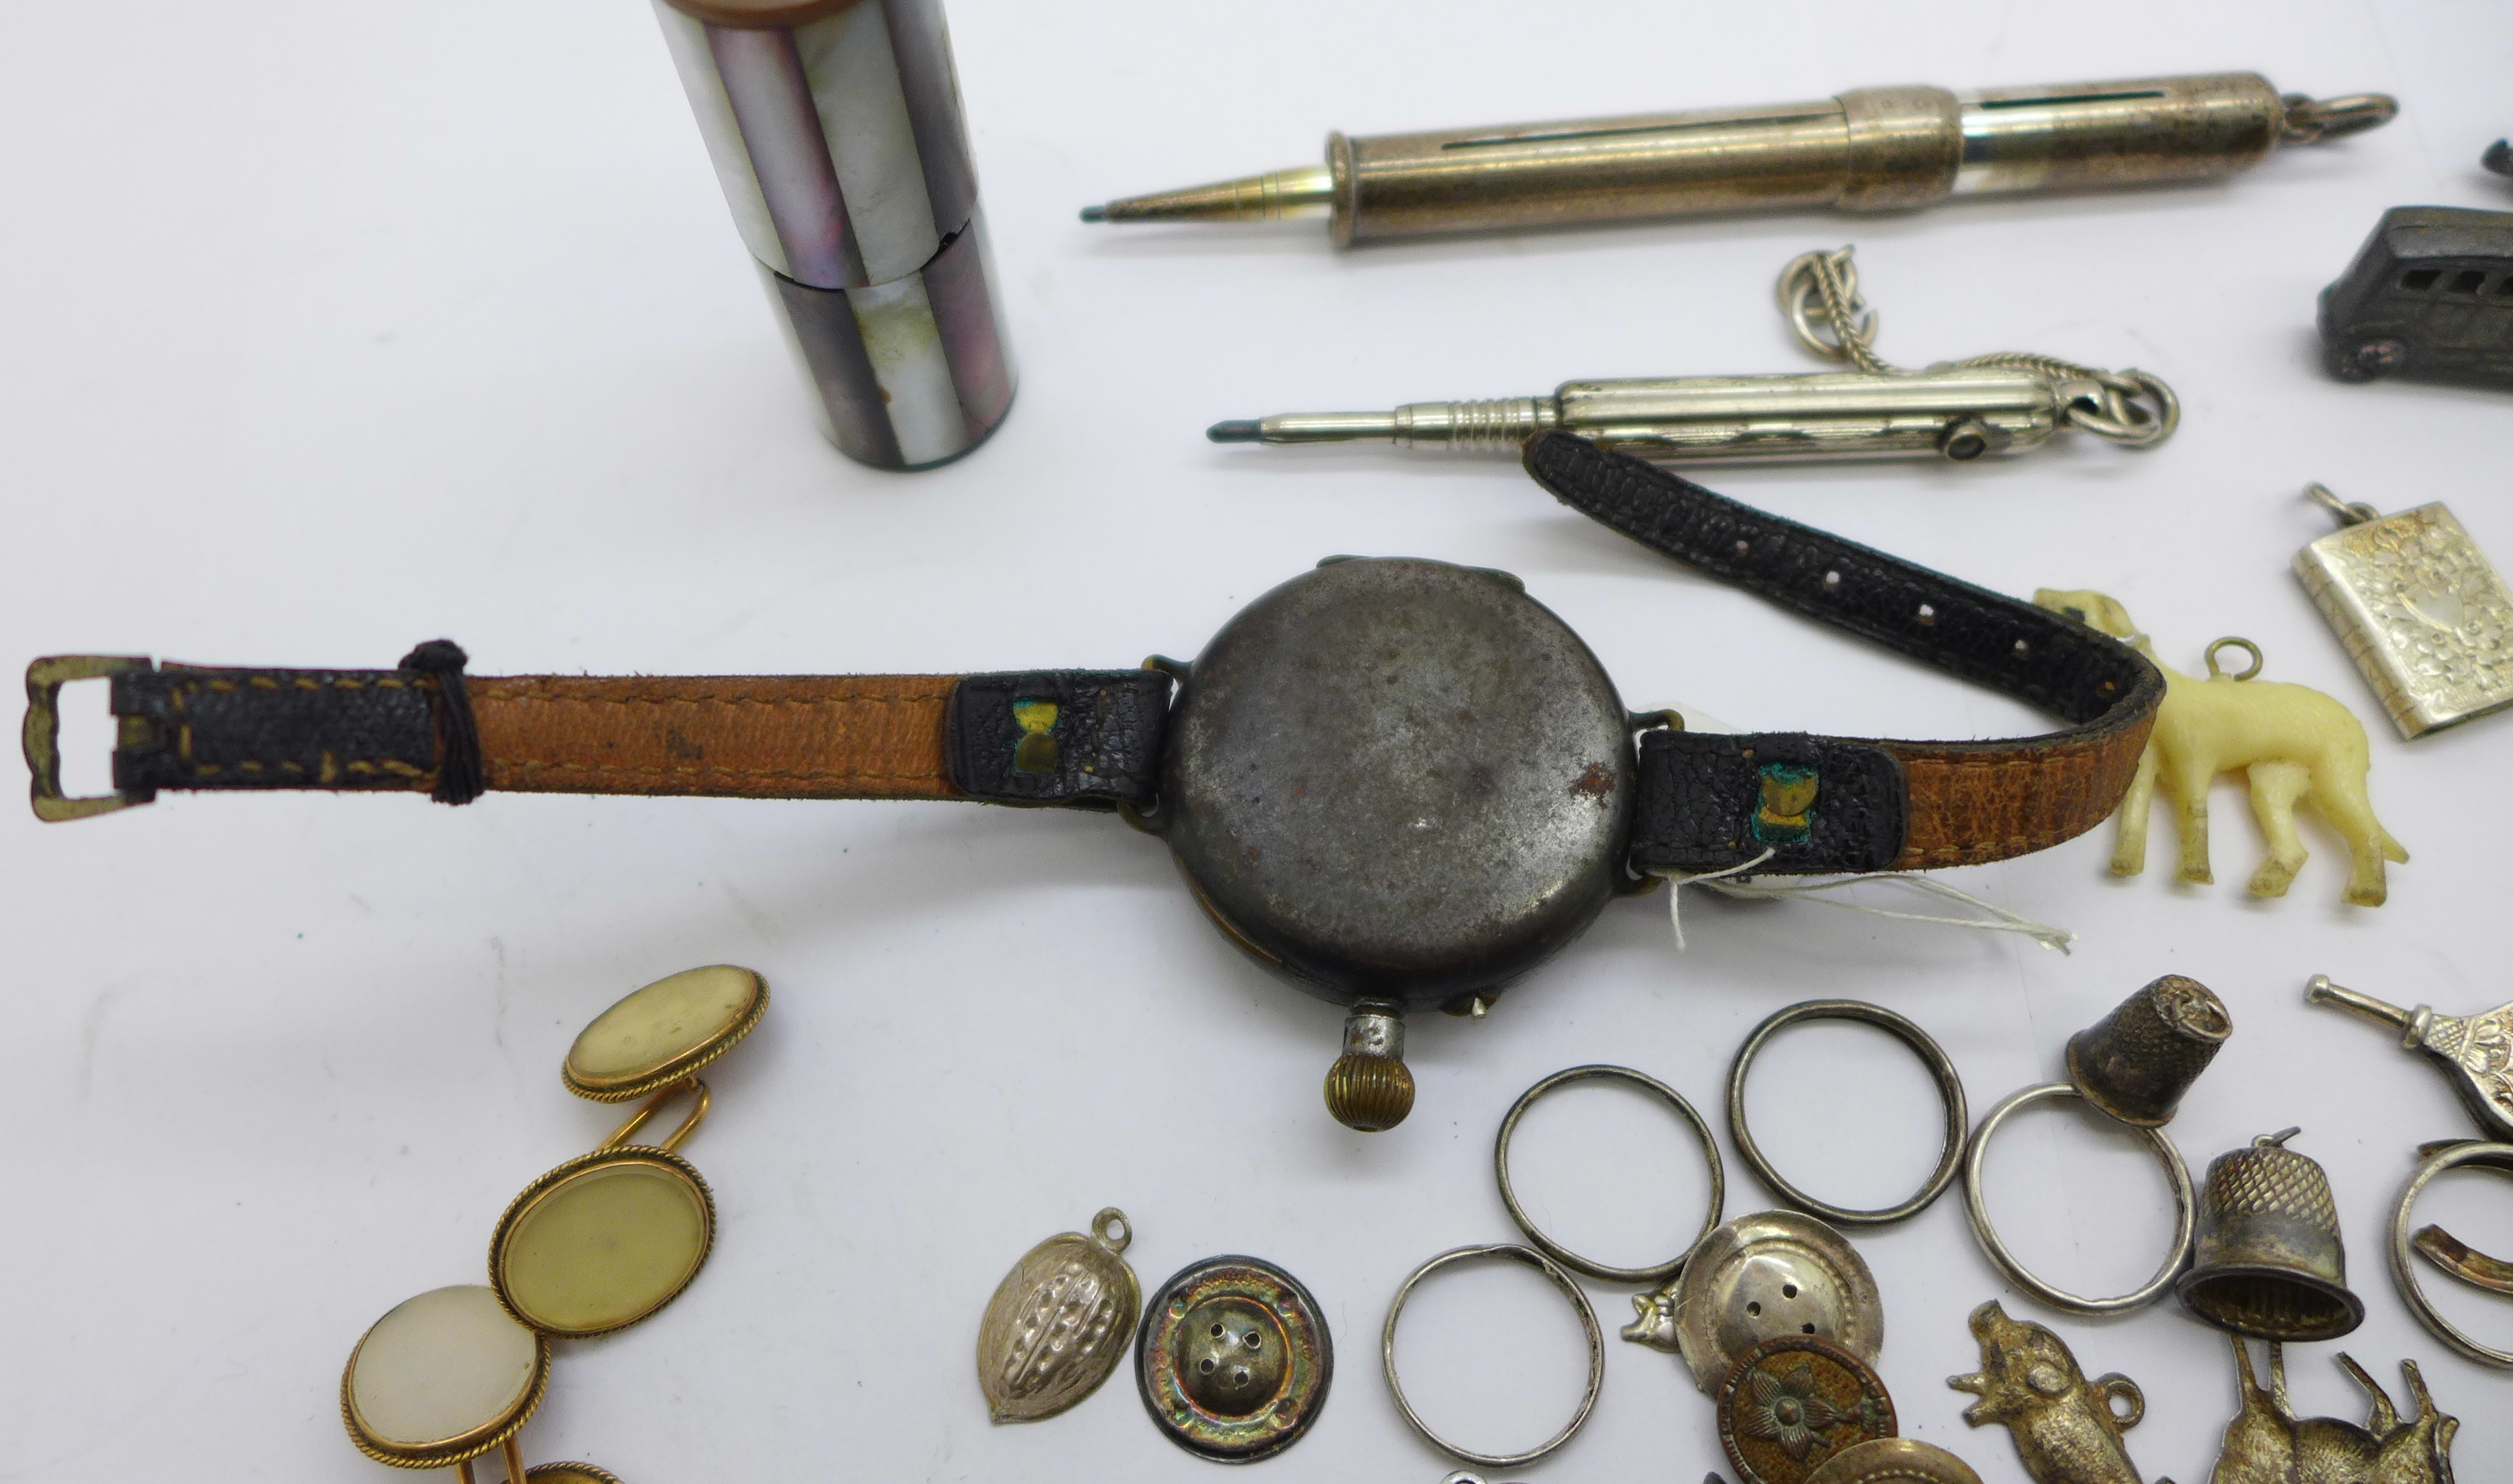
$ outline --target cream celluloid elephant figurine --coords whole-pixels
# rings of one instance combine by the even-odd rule
[[[2298,803],[2310,803],[2347,840],[2353,861],[2344,899],[2358,906],[2379,906],[2386,899],[2385,861],[2406,863],[2410,856],[2375,819],[2365,788],[2370,750],[2363,725],[2338,700],[2305,686],[2249,679],[2258,664],[2239,677],[2217,673],[2212,657],[2209,677],[2199,680],[2158,663],[2168,687],[2148,745],[2118,813],[2119,833],[2111,869],[2115,875],[2136,876],[2144,867],[2151,800],[2159,788],[2173,810],[2180,841],[2179,880],[2211,883],[2208,808],[2211,782],[2219,771],[2245,770],[2253,806],[2270,854],[2250,880],[2249,891],[2264,898],[2284,895],[2307,854],[2294,830],[2294,811]],[[2035,594],[2035,605],[2066,614],[2130,644],[2153,660],[2152,646],[2118,602],[2097,592],[2042,589]],[[2217,644],[2254,648],[2243,640]]]

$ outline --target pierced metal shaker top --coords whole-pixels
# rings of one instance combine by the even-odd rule
[[[2345,1335],[2362,1324],[2366,1307],[2346,1286],[2344,1252],[2330,1183],[2320,1163],[2283,1145],[2300,1129],[2289,1128],[2213,1160],[2202,1196],[2193,1269],[2180,1279],[2175,1291],[2185,1308],[2205,1322],[2229,1332],[2279,1341],[2318,1341]]]
[[[2231,1016],[2220,998],[2205,985],[2180,975],[2165,975],[2141,988],[2097,1024],[2074,1035],[2066,1045],[2066,1066],[2070,1083],[2094,1107],[2116,1120],[2139,1127],[2158,1127],[2172,1120],[2181,1097],[2218,1052],[2232,1032]]]

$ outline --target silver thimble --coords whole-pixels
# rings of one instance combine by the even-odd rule
[[[2172,1119],[2181,1097],[2217,1053],[2233,1030],[2229,1013],[2217,995],[2195,980],[2169,974],[2147,984],[2097,1024],[2073,1035],[2065,1047],[2068,1077],[2078,1092],[2097,1110],[2122,1122],[2140,1127],[2159,1127]]]
[[[2344,1253],[2329,1181],[2319,1162],[2282,1147],[2298,1129],[2291,1128],[2215,1158],[2211,1164],[2201,1203],[2193,1268],[2179,1279],[2175,1292],[2185,1308],[2205,1322],[2230,1332],[2280,1341],[2317,1341],[2353,1332],[2364,1319],[2364,1303],[2345,1286]]]

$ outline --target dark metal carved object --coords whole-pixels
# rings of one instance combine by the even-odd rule
[[[2345,1285],[2345,1258],[2329,1181],[2319,1162],[2283,1147],[2300,1129],[2289,1128],[2213,1160],[2202,1197],[2193,1267],[2178,1282],[2176,1292],[2185,1308],[2205,1322],[2233,1333],[2279,1341],[2327,1340],[2350,1333],[2364,1321],[2364,1304]]]
[[[2335,1359],[2368,1394],[2370,1416],[2365,1426],[2331,1418],[2296,1419],[2287,1396],[2281,1345],[2269,1344],[2270,1387],[2262,1389],[2254,1376],[2246,1340],[2233,1336],[2242,1409],[2227,1427],[2210,1484],[2454,1484],[2449,1451],[2459,1421],[2438,1411],[2413,1360],[2404,1360],[2401,1365],[2416,1411],[2402,1421],[2389,1397],[2361,1366],[2342,1352]]]
[[[2111,1118],[2139,1127],[2159,1127],[2172,1119],[2181,1097],[2219,1051],[2233,1029],[2229,1013],[2219,997],[2200,982],[2178,975],[2165,975],[2146,985],[2097,1024],[2073,1035],[2066,1046],[2066,1064],[2070,1082],[2089,1103]]]
[[[2066,1345],[2045,1325],[2011,1319],[1994,1300],[1974,1310],[1969,1324],[1981,1349],[1982,1370],[1975,1374],[1949,1378],[1948,1386],[1982,1397],[1963,1413],[1971,1426],[2004,1424],[2009,1429],[2026,1473],[2038,1484],[2141,1484],[2141,1477],[2129,1458],[2120,1434],[2143,1419],[2144,1402],[2138,1386],[2116,1372],[2088,1382]]]
[[[2513,1143],[2513,1003],[2468,1017],[2442,1015],[2422,1004],[2410,1011],[2334,984],[2325,975],[2315,975],[2307,984],[2307,999],[2314,1003],[2334,1004],[2401,1029],[2404,1048],[2423,1053],[2446,1070],[2455,1092],[2488,1138]]]
[[[2327,369],[2341,380],[2364,381],[2386,375],[2497,384],[2513,383],[2513,299],[2502,287],[2513,278],[2513,213],[2412,205],[2387,211],[2343,276],[2321,293],[2318,317]]]

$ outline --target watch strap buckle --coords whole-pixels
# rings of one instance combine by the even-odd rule
[[[64,684],[76,681],[153,671],[153,662],[146,657],[81,654],[39,657],[28,665],[25,681],[28,704],[21,734],[23,754],[30,773],[30,802],[37,819],[47,822],[63,822],[97,816],[152,801],[154,790],[75,797],[64,795],[60,787],[59,694]]]

